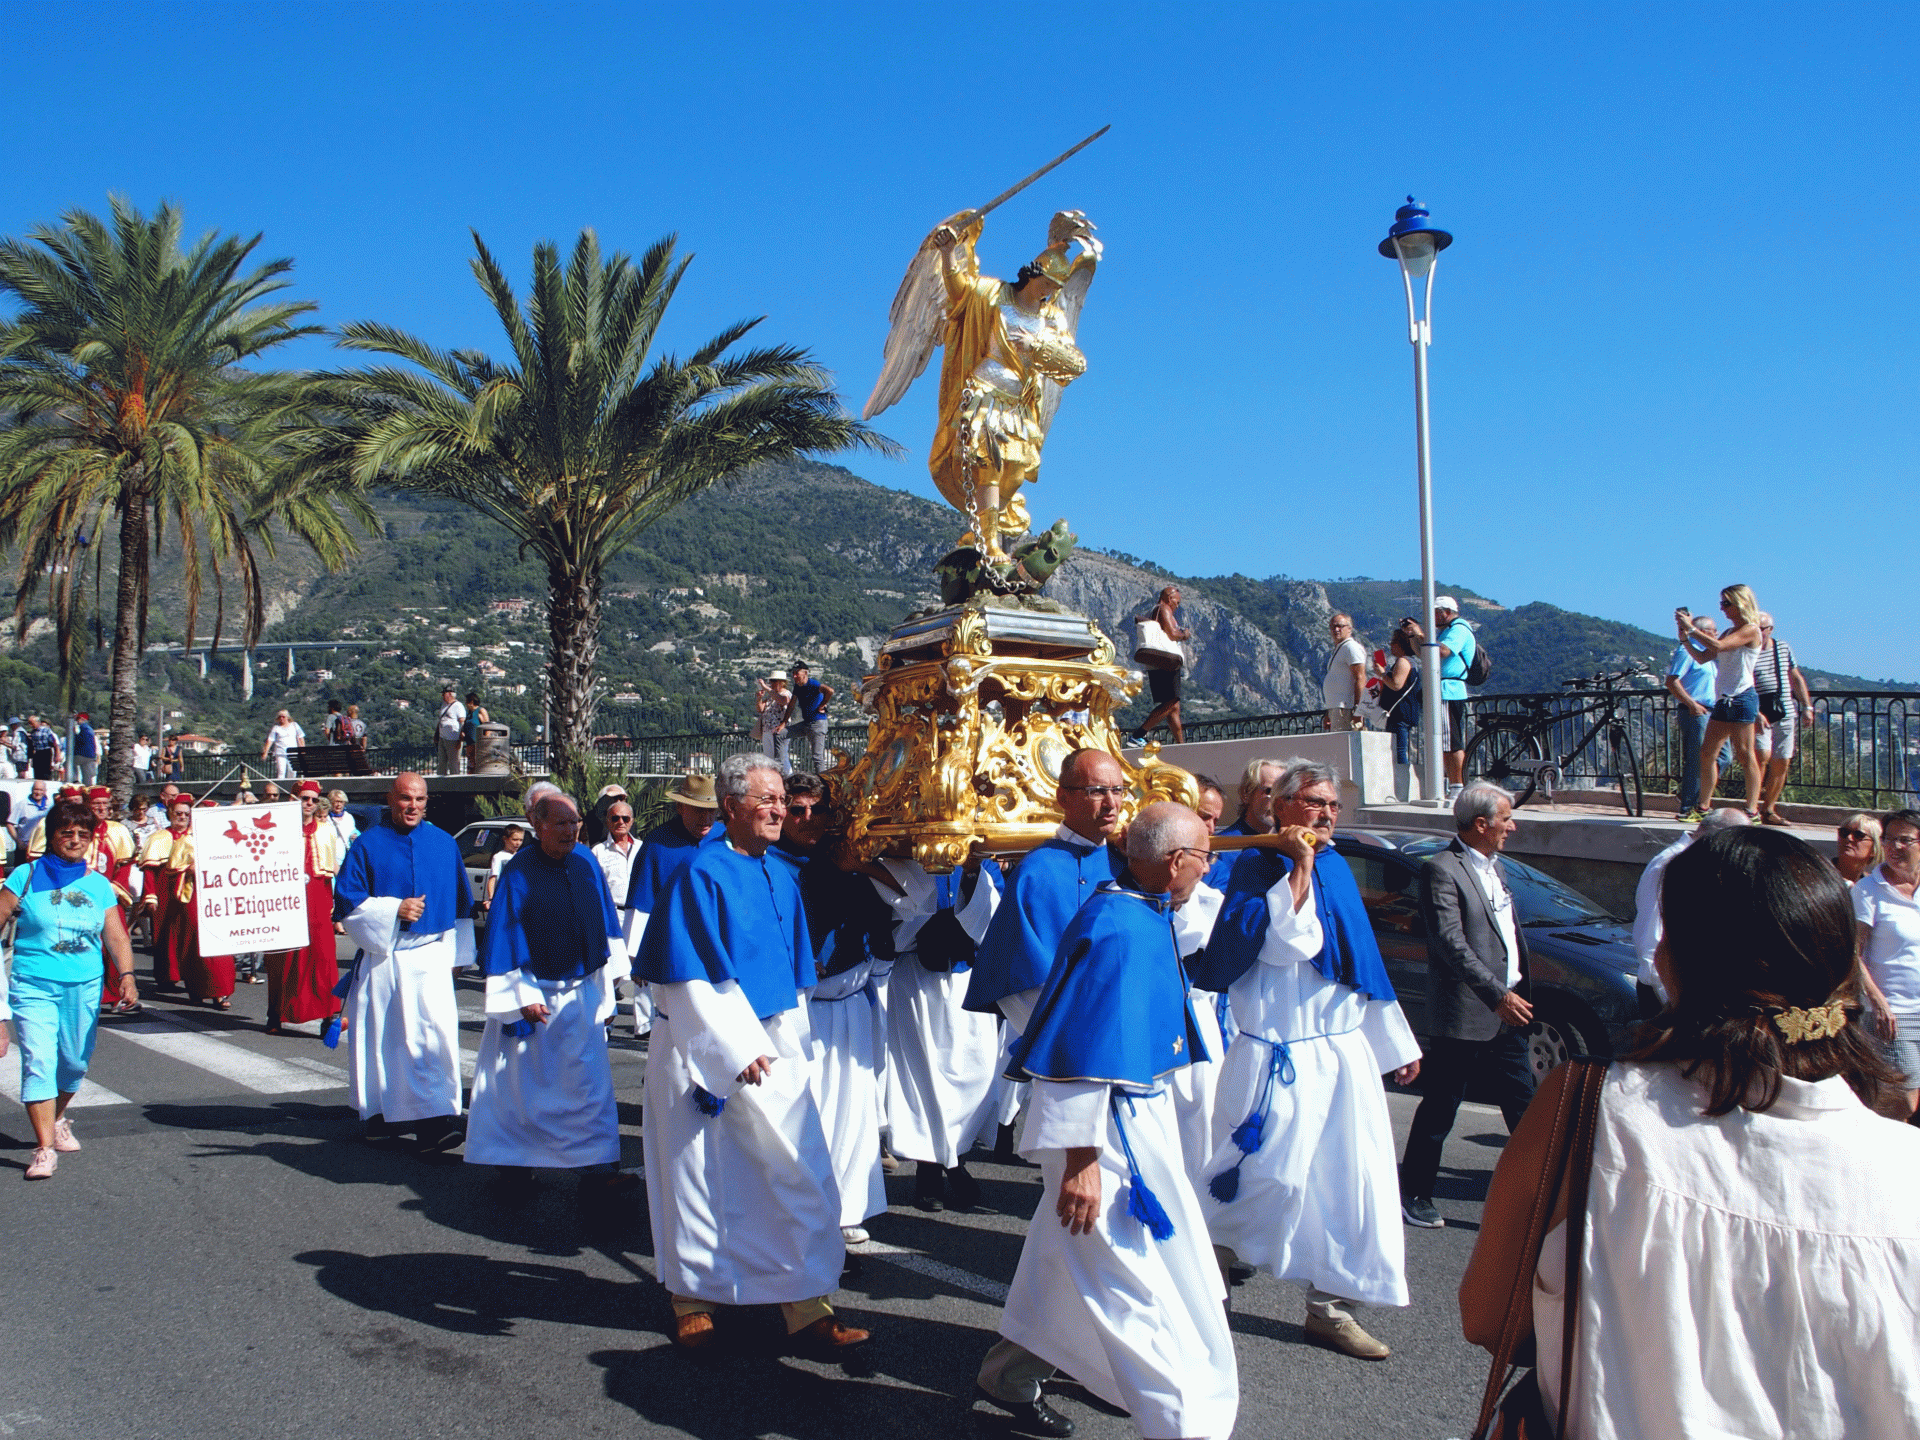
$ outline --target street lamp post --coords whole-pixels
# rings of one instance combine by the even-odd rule
[[[1423,741],[1422,792],[1426,803],[1443,806],[1445,793],[1441,757],[1441,708],[1439,639],[1434,608],[1436,589],[1433,542],[1427,352],[1431,341],[1431,298],[1438,253],[1452,243],[1452,234],[1428,224],[1429,212],[1409,195],[1407,204],[1398,209],[1389,234],[1378,246],[1379,253],[1399,263],[1406,300],[1410,342],[1413,347],[1417,441],[1418,494],[1424,634],[1422,647]],[[1465,736],[1455,738],[1464,747]],[[1423,282],[1418,294],[1415,282]]]

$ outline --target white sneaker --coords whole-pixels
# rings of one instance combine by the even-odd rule
[[[81,1143],[74,1137],[70,1120],[63,1118],[56,1122],[54,1129],[54,1150],[60,1153],[75,1153],[82,1149]]]
[[[870,1238],[869,1232],[861,1226],[845,1226],[840,1229],[844,1243],[848,1245],[855,1245],[867,1243]]]
[[[24,1178],[29,1181],[49,1178],[54,1174],[57,1167],[57,1153],[51,1148],[42,1147],[34,1149],[30,1163],[26,1169]]]

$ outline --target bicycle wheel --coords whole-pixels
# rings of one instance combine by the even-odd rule
[[[1511,719],[1495,719],[1486,723],[1473,737],[1466,753],[1464,771],[1468,778],[1485,780],[1503,787],[1513,797],[1511,803],[1516,808],[1527,803],[1537,788],[1537,774],[1531,767],[1515,768],[1513,761],[1546,759],[1539,736],[1522,721]]]
[[[1612,750],[1621,796],[1627,815],[1637,817],[1644,814],[1644,800],[1637,758],[1629,737],[1623,729],[1616,729],[1611,732]]]

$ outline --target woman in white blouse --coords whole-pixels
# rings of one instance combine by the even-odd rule
[[[1557,1433],[1578,1440],[1719,1435],[1807,1440],[1920,1435],[1920,1132],[1881,1117],[1904,1108],[1896,1075],[1867,1032],[1848,890],[1829,862],[1787,833],[1743,827],[1713,833],[1676,856],[1665,876],[1658,966],[1674,1000],[1605,1078],[1593,1159],[1568,1408]],[[1498,1164],[1460,1297],[1465,1336],[1490,1349],[1497,1340],[1567,1070],[1550,1075]],[[1550,1416],[1559,1406],[1566,1257],[1563,1194],[1535,1271],[1532,1308],[1539,1388]]]

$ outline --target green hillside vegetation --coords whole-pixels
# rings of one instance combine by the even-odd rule
[[[859,718],[852,699],[876,641],[909,612],[936,602],[933,565],[953,544],[961,523],[945,506],[871,484],[840,467],[803,462],[764,469],[688,501],[621,556],[607,581],[600,661],[599,733],[645,735],[744,726],[750,718],[754,674],[804,658],[840,693],[831,713],[843,723]],[[545,572],[500,529],[451,502],[391,493],[375,497],[384,525],[344,573],[325,575],[303,546],[286,545],[269,568],[268,603],[281,609],[255,656],[253,700],[242,700],[238,653],[211,656],[204,679],[197,659],[149,655],[143,666],[141,718],[149,730],[163,709],[173,725],[255,750],[282,705],[315,735],[329,699],[361,704],[373,745],[427,742],[442,680],[483,692],[489,712],[524,742],[542,722]],[[1663,670],[1673,642],[1646,630],[1537,603],[1507,609],[1468,586],[1447,582],[1497,659],[1490,693],[1558,689],[1560,680],[1642,659]],[[1227,575],[1178,582],[1239,613],[1297,658],[1326,643],[1323,599],[1353,615],[1368,645],[1381,646],[1399,618],[1419,608],[1417,582],[1356,579],[1321,582]],[[51,638],[41,634],[20,654],[0,658],[0,710],[56,707]],[[166,564],[158,565],[152,642],[179,641],[177,588]],[[106,653],[90,652],[85,692],[98,719],[106,708]],[[360,648],[296,651],[293,679],[273,642],[340,640]],[[1808,670],[1810,681],[1825,688],[1920,688]],[[1190,687],[1189,719],[1226,706]],[[1144,692],[1125,718],[1145,714]],[[482,660],[502,673],[482,680]],[[1164,571],[1143,578],[1143,596]]]

